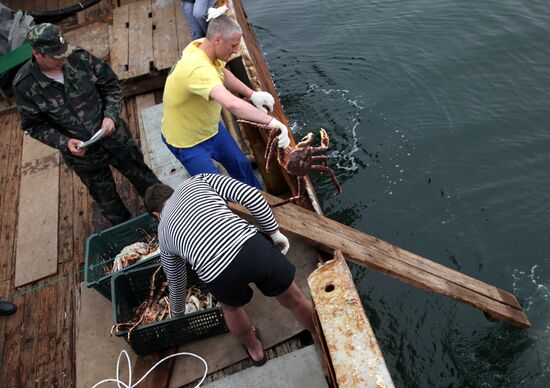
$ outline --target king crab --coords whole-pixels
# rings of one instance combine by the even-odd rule
[[[327,132],[322,128],[320,129],[321,141],[321,146],[317,147],[312,147],[313,133],[309,133],[298,143],[294,146],[291,145],[283,149],[278,147],[278,137],[280,133],[280,129],[274,129],[258,123],[245,120],[237,120],[239,122],[255,126],[263,130],[267,131],[268,137],[265,154],[266,162],[266,170],[269,171],[269,161],[276,155],[280,165],[291,175],[297,177],[297,195],[271,206],[274,207],[297,201],[305,195],[305,177],[312,171],[329,174],[332,182],[336,188],[335,196],[342,192],[342,188],[337,179],[333,170],[327,164],[327,157],[316,155],[328,151],[329,139]]]

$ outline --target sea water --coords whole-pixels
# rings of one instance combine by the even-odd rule
[[[410,387],[550,387],[550,5],[547,0],[415,0],[333,1],[249,0],[243,3],[260,41],[296,139],[312,131],[318,143],[320,126],[330,133],[329,161],[345,191],[336,198],[328,176],[312,175],[327,215],[348,225],[515,294],[534,327],[528,330],[517,329],[505,323],[489,323],[478,310],[437,294],[428,293],[365,268],[351,266],[354,279],[396,385]]]

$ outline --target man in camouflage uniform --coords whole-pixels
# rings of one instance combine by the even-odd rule
[[[18,72],[12,84],[24,131],[43,143],[60,150],[66,164],[77,173],[100,208],[103,215],[114,225],[129,219],[131,215],[118,195],[110,167],[115,167],[130,180],[142,197],[149,186],[160,181],[144,162],[142,154],[131,135],[128,126],[120,116],[120,109],[122,94],[117,77],[109,66],[88,52],[66,43],[59,28],[53,24],[43,23],[30,28],[28,40],[32,48],[32,57]],[[100,141],[86,148],[78,148],[80,143],[89,139],[103,126],[109,127]]]

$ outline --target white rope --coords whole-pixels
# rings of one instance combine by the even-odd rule
[[[179,356],[184,355],[191,356],[197,358],[202,361],[205,367],[205,370],[202,378],[194,388],[200,387],[207,375],[208,371],[208,366],[206,361],[201,357],[193,353],[185,352],[175,353],[160,360],[151,368],[134,384],[132,384],[132,370],[130,357],[126,351],[122,350],[119,355],[116,366],[116,379],[106,379],[99,382],[95,384],[92,388],[95,388],[102,384],[108,382],[112,382],[117,383],[118,388],[131,388],[135,387],[139,384],[160,364],[166,360],[170,358]],[[121,358],[123,354],[126,356],[128,368],[128,383],[121,381],[119,377],[120,368],[120,364]]]

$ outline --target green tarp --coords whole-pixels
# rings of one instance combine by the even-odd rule
[[[5,72],[27,60],[30,58],[32,53],[30,45],[26,43],[21,46],[15,49],[0,57],[0,74]]]

